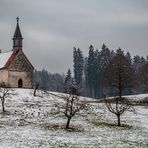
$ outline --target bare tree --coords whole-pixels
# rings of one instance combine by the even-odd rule
[[[5,83],[1,83],[0,86],[0,97],[2,105],[2,111],[5,112],[5,102],[6,98],[8,98],[12,93],[11,94],[12,88],[11,90],[10,85],[6,85]]]
[[[35,97],[36,95],[36,91],[37,91],[39,87],[39,83],[36,83],[34,91],[33,95],[34,94]]]
[[[131,103],[124,98],[122,97],[123,93],[126,89],[130,89],[129,86],[129,85],[132,81],[133,71],[131,65],[129,61],[125,56],[122,50],[119,48],[115,56],[111,61],[107,67],[105,72],[104,75],[104,83],[105,89],[103,90],[107,90],[110,94],[110,95],[114,95],[118,96],[113,98],[111,102],[108,100],[105,101],[108,109],[111,113],[113,113],[117,116],[118,120],[118,126],[120,126],[121,125],[120,120],[120,116],[127,110],[131,107]],[[107,95],[106,93],[105,91],[105,95]]]
[[[117,117],[118,126],[122,126],[121,125],[120,117],[124,112],[129,110],[130,111],[134,111],[133,108],[132,102],[131,101],[127,99],[122,97],[123,98],[117,97],[112,98],[114,99],[106,99],[105,97],[105,102],[107,107],[109,111],[117,116]]]
[[[62,100],[55,103],[54,106],[54,114],[58,114],[58,115],[62,114],[63,116],[67,118],[67,120],[65,128],[68,129],[70,125],[70,122],[73,117],[77,115],[80,115],[82,110],[87,110],[88,108],[87,102],[83,100],[80,99],[78,91],[76,88],[72,87],[73,88],[70,88],[69,94],[62,95],[61,98]]]

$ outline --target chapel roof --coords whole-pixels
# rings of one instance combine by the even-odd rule
[[[0,69],[8,67],[10,65],[17,53],[18,52],[9,51],[7,52],[0,53]]]
[[[20,50],[15,51],[15,52],[11,50],[11,51],[0,53],[0,69],[6,68],[10,67],[9,66],[13,61],[19,52],[21,52],[26,60],[27,60],[30,66],[34,69],[34,68],[28,59],[22,51]]]

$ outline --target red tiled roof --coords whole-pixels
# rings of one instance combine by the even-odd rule
[[[17,51],[12,53],[12,54],[5,65],[5,67],[8,67],[12,62],[19,51],[18,49]]]
[[[0,68],[6,68],[11,64],[18,52],[17,50],[16,52],[12,52],[12,53],[6,62],[3,66],[3,67]],[[0,60],[2,60],[1,58]],[[5,54],[5,53],[4,52],[4,54]]]
[[[0,53],[0,69],[6,68],[10,67],[9,66],[13,61],[19,52],[20,51],[22,50],[17,49],[19,50],[12,52],[14,51],[10,51],[5,53]],[[24,57],[28,62],[32,68],[33,70],[34,68],[28,59],[23,52],[22,53]]]

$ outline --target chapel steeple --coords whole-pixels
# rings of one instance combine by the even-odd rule
[[[16,21],[17,19],[17,23],[14,35],[12,41],[13,39],[13,49],[14,51],[18,50],[22,50],[22,40],[23,40],[20,29],[19,24],[19,19],[17,16]]]

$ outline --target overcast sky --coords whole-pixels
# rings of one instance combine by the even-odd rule
[[[23,38],[23,52],[27,55],[29,59],[36,69],[40,70],[44,68],[51,72],[60,72],[58,73],[66,72],[69,67],[72,67],[73,63],[72,54],[74,46],[80,48],[86,56],[88,53],[88,48],[91,43],[95,48],[100,49],[104,42],[110,49],[116,50],[119,46],[126,51],[130,51],[133,56],[137,54],[145,56],[148,54],[148,0],[0,0],[0,48],[4,51],[12,49],[12,38],[15,30],[16,24],[16,16],[20,17],[20,26]]]

